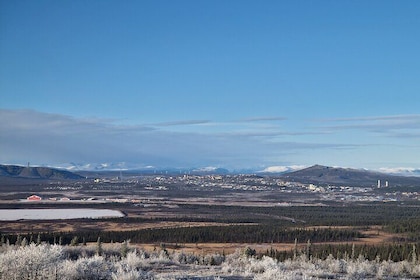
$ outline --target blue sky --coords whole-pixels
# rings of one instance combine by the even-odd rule
[[[266,168],[270,166],[323,164],[376,169],[387,167],[420,167],[420,35],[420,1],[151,1],[65,1],[0,1],[0,162],[24,164],[29,161],[36,164],[87,163],[119,162],[129,166],[173,166],[177,167],[216,166],[231,168]]]

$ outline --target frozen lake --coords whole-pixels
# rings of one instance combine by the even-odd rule
[[[43,220],[66,219],[91,218],[94,218],[124,217],[124,215],[121,211],[106,209],[100,209],[78,208],[71,209],[0,209],[0,221],[28,220]]]

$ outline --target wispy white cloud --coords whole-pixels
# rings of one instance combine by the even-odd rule
[[[282,136],[294,136],[315,135],[319,135],[326,134],[326,132],[306,131],[289,131],[278,129],[276,130],[260,130],[238,131],[224,132],[216,134],[217,135],[221,136],[242,137],[266,137],[270,138]]]
[[[156,123],[151,125],[158,126],[183,126],[194,125],[198,125],[207,124],[211,122],[210,120],[182,120],[180,121],[166,122]]]
[[[65,163],[71,162],[84,163],[119,162],[134,163],[138,166],[173,166],[177,167],[216,166],[239,168],[246,168],[252,166],[269,166],[316,163],[319,159],[328,158],[334,164],[334,160],[350,156],[356,158],[357,154],[364,153],[372,148],[377,151],[392,148],[397,156],[412,143],[366,143],[350,137],[342,139],[334,138],[334,134],[324,137],[325,129],[312,128],[308,130],[291,129],[286,126],[264,125],[270,120],[246,123],[221,122],[217,123],[205,120],[192,120],[169,122],[161,126],[149,124],[137,125],[122,123],[118,120],[94,118],[77,118],[65,115],[44,113],[30,110],[8,110],[0,109],[0,162],[24,163],[29,161],[33,163]],[[416,133],[413,129],[395,131],[401,133]],[[415,152],[419,147],[410,147]],[[409,156],[411,162],[416,162]],[[174,131],[173,126],[178,126]]]
[[[285,117],[254,117],[252,118],[248,118],[237,120],[236,122],[267,122],[278,121],[284,121],[288,119]]]
[[[360,130],[370,132],[385,134],[390,137],[407,138],[418,138],[420,135],[420,115],[412,114],[414,115],[393,115],[381,116],[365,117],[343,118],[325,119],[315,120],[318,122],[322,122],[324,125],[316,127],[319,129],[331,131],[347,130]]]
[[[316,121],[327,122],[336,122],[367,121],[376,121],[393,120],[391,121],[400,120],[418,120],[420,119],[420,115],[418,114],[408,114],[406,115],[394,115],[374,116],[359,117],[343,118],[337,118],[319,119]]]
[[[223,137],[264,137],[268,138],[286,136],[316,135],[325,134],[325,132],[310,130],[289,130],[278,124],[279,121],[283,122],[287,120],[287,118],[281,117],[254,117],[250,118],[246,118],[238,120],[215,121],[209,120],[183,120],[175,121],[146,124],[158,129],[167,128],[173,131],[184,132],[198,132],[208,135]]]
[[[0,143],[1,150],[0,161],[51,163],[78,162],[134,162],[146,165],[163,166],[192,166],[196,165],[249,166],[267,159],[274,161],[292,153],[299,153],[304,150],[317,149],[333,149],[350,148],[345,144],[314,143],[298,141],[287,141],[280,139],[285,135],[299,135],[295,132],[261,130],[226,133],[212,132],[203,133],[201,130],[184,132],[165,130],[164,125],[159,129],[151,125],[131,125],[121,124],[117,121],[94,118],[76,118],[64,115],[44,113],[30,110],[0,110]],[[171,123],[175,125],[206,124],[210,121],[182,121]],[[172,126],[169,121],[166,125]]]

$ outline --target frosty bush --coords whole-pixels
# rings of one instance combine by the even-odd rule
[[[247,270],[247,268],[250,264],[250,260],[251,258],[246,256],[243,251],[242,251],[238,249],[232,254],[227,256],[224,263],[222,263],[222,271],[227,273],[234,274],[245,274]]]
[[[356,261],[350,261],[348,264],[347,269],[348,279],[364,279],[375,276],[378,268],[378,264],[372,261],[369,261],[365,259],[361,256],[360,255]]]
[[[0,254],[0,280],[42,279],[49,280],[88,280],[92,279],[115,280],[142,280],[207,279],[252,278],[256,280],[280,279],[385,279],[412,279],[420,277],[420,266],[418,258],[397,262],[376,260],[370,261],[361,256],[355,259],[346,257],[337,259],[330,255],[326,259],[310,258],[305,254],[280,262],[268,256],[257,256],[252,249],[238,250],[231,255],[223,256],[218,254],[208,255],[197,255],[180,252],[170,254],[167,250],[148,252],[141,250],[126,250],[124,256],[119,253],[120,245],[104,246],[102,257],[95,252],[95,246],[65,246],[41,244],[37,245],[33,243],[29,245],[21,240],[18,245],[4,245]]]
[[[84,257],[77,260],[72,264],[73,270],[74,271],[70,271],[70,275],[62,275],[64,279],[74,280],[79,279],[87,280],[100,279],[110,279],[112,272],[114,269],[113,264],[107,261],[101,256],[96,255],[89,258]]]
[[[322,262],[324,265],[326,270],[330,271],[333,274],[342,274],[346,272],[347,270],[347,262],[342,259],[336,259],[331,255],[330,254],[324,262]]]
[[[127,254],[126,258],[124,258],[120,261],[115,264],[116,271],[112,273],[112,279],[117,280],[128,280],[149,279],[153,279],[153,274],[147,272],[142,269],[145,265],[145,260],[144,255],[138,255],[135,251]]]
[[[178,253],[174,253],[173,258],[175,261],[181,264],[198,264],[199,262],[199,257],[193,254],[187,254],[183,252],[176,252]]]
[[[55,245],[36,245],[33,243],[28,246],[20,247],[16,247],[10,246],[7,251],[2,253],[0,256],[0,279],[56,279],[57,271],[63,255],[63,250],[61,246]]]

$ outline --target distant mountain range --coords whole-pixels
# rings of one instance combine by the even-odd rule
[[[193,174],[228,174],[226,173],[241,174],[279,175],[304,169],[308,166],[297,165],[283,166],[271,166],[260,169],[250,168],[246,169],[230,170],[220,167],[196,167],[186,168],[164,167],[149,166],[124,162],[91,163],[76,163],[72,162],[70,163],[65,163],[52,166],[50,165],[42,165],[45,167],[50,167],[62,170],[66,170],[78,173],[82,171],[110,171],[137,172],[150,174],[151,173],[157,173],[161,174],[163,173],[174,174],[178,173]],[[420,176],[420,169],[412,168],[382,168],[377,171],[378,172],[395,175],[408,176]]]
[[[303,183],[323,185],[369,186],[377,186],[379,179],[381,186],[389,185],[389,187],[398,186],[420,186],[420,177],[408,176],[401,176],[362,169],[358,169],[335,167],[316,165],[306,168],[302,168],[298,166],[284,167],[270,167],[258,172],[252,170],[231,172],[227,169],[214,167],[194,168],[165,168],[145,167],[131,170],[123,169],[121,164],[102,164],[97,168],[91,169],[93,165],[89,165],[89,168],[82,168],[78,170],[75,168],[68,168],[74,172],[68,170],[48,167],[32,167],[12,165],[0,165],[0,179],[3,178],[1,181],[17,179],[48,179],[55,180],[78,179],[98,177],[147,175],[184,174],[199,175],[216,174],[220,175],[227,174],[252,174],[278,176],[286,181],[291,181]]]
[[[284,174],[281,176],[286,181],[294,181],[304,183],[309,183],[326,185],[328,184],[352,186],[378,186],[378,179],[382,188],[387,184],[391,187],[394,186],[420,186],[420,177],[391,175],[389,174],[378,172],[361,169],[344,168],[315,165],[310,167],[296,171]]]
[[[226,174],[231,172],[227,169],[218,167],[197,167],[187,168],[165,167],[146,166],[137,164],[132,164],[124,162],[110,163],[75,163],[67,163],[55,165],[55,168],[60,169],[66,170],[77,173],[84,173],[111,172],[120,172],[120,171],[129,173],[150,174],[217,174]]]
[[[0,165],[0,177],[17,178],[40,179],[55,179],[53,180],[61,179],[59,180],[68,179],[81,179],[85,177],[79,175],[66,170],[61,170],[53,168],[45,167],[29,167],[13,165]]]

